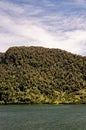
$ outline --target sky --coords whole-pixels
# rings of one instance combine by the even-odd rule
[[[81,55],[86,56],[86,0],[0,0],[0,52],[5,52],[9,47],[18,46],[41,46],[49,48],[58,48],[72,53]]]

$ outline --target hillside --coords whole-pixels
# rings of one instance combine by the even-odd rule
[[[40,47],[13,47],[8,49],[5,53],[0,53],[0,104],[17,103],[31,103],[29,104],[36,103],[56,103],[54,104],[63,103],[86,103],[86,57],[84,57],[72,54],[68,52],[58,49],[51,49]]]

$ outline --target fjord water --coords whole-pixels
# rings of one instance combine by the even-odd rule
[[[0,106],[0,130],[86,130],[86,106],[84,105],[4,105]]]

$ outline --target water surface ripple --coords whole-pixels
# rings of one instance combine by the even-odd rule
[[[86,105],[3,105],[1,106],[0,107],[0,130],[86,130]]]

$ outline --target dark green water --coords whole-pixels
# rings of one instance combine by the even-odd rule
[[[86,130],[86,105],[5,105],[1,106],[0,107],[0,130]]]

